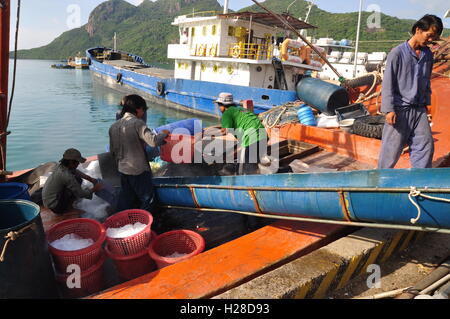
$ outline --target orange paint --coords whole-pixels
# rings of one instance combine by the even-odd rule
[[[187,299],[208,298],[212,297],[252,279],[283,264],[308,253],[330,242],[343,235],[349,229],[339,226],[314,223],[286,222],[278,222],[198,255],[186,261],[159,270],[114,287],[106,291],[90,297],[96,299]]]

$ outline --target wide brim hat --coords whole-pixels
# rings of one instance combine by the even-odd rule
[[[86,158],[82,157],[80,152],[77,149],[71,148],[65,151],[63,155],[63,159],[68,160],[74,160],[80,162],[78,163],[82,163],[86,162]]]
[[[213,102],[220,104],[227,106],[234,105],[238,104],[234,101],[233,95],[230,93],[222,92],[221,94],[220,92],[218,99]]]

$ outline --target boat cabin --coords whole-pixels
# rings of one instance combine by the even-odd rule
[[[285,27],[279,20],[266,13],[243,12],[219,14],[207,12],[180,16],[176,17],[172,24],[179,27],[180,40],[178,44],[169,44],[168,49],[168,58],[175,60],[174,77],[179,79],[198,80],[211,82],[224,83],[260,88],[294,90],[299,78],[306,71],[321,71],[321,65],[311,65],[299,60],[292,61],[276,59],[278,50],[276,43],[277,36],[281,33],[285,33]],[[315,27],[284,13],[284,18],[297,29],[315,28]]]

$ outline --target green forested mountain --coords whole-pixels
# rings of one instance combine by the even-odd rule
[[[83,53],[88,48],[96,46],[112,47],[114,32],[117,32],[119,49],[143,56],[147,62],[166,62],[167,43],[177,43],[178,35],[177,27],[170,25],[174,18],[179,15],[202,11],[222,11],[221,5],[215,0],[158,0],[154,2],[146,0],[140,5],[136,7],[123,0],[109,0],[101,4],[91,13],[88,23],[82,27],[65,32],[48,45],[35,49],[19,51],[19,58],[56,59],[64,59],[79,52]],[[358,13],[330,13],[314,6],[310,15],[309,22],[319,28],[308,33],[316,37],[331,37],[339,40],[344,38],[354,40],[356,36]],[[404,20],[382,14],[380,29],[367,29],[366,22],[371,13],[364,11],[362,20],[361,41],[402,40],[406,39],[415,20]],[[361,50],[376,51],[389,50],[399,42],[377,42],[369,43],[361,42]],[[265,0],[264,5],[278,13],[285,12],[293,0]],[[304,20],[307,12],[307,3],[303,0],[299,0],[289,7],[289,13]],[[258,6],[254,5],[239,11],[263,11]],[[448,28],[444,34],[450,35]]]

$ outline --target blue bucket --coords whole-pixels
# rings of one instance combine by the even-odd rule
[[[18,199],[31,200],[30,196],[28,192],[28,185],[21,183],[0,183],[0,200],[13,199]]]
[[[13,199],[15,200],[0,200],[0,253],[4,250],[3,260],[0,260],[0,299],[13,298],[54,298],[58,296],[57,288],[55,280],[55,276],[41,219],[39,206],[29,201]]]

